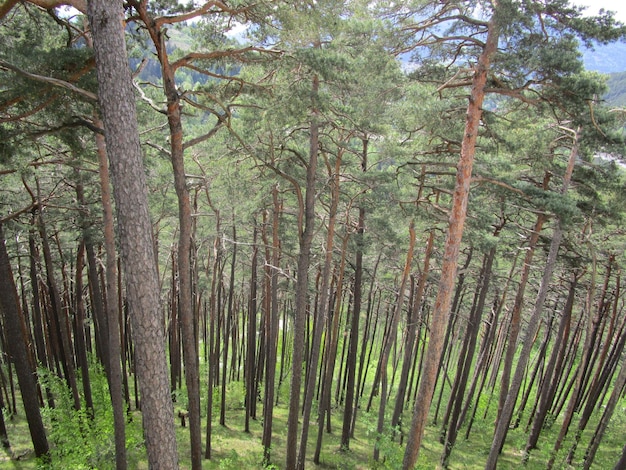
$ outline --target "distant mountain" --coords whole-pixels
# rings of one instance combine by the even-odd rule
[[[596,46],[593,50],[587,49],[582,49],[583,57],[583,61],[586,69],[609,74],[611,73],[626,72],[626,42],[619,42],[606,45],[602,45]]]
[[[626,107],[626,72],[610,74],[608,80],[607,84],[609,88],[609,93],[604,97],[610,106],[619,107]]]

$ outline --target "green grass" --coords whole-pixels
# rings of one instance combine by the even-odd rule
[[[84,413],[71,412],[71,400],[63,400],[63,382],[53,376],[48,383],[55,391],[58,415],[44,409],[44,414],[54,452],[53,463],[45,467],[39,465],[33,454],[27,425],[22,409],[14,417],[5,417],[12,451],[0,451],[0,469],[68,469],[93,468],[106,470],[114,466],[114,454],[112,418],[105,378],[96,369],[91,377],[97,417],[87,430]],[[310,426],[306,468],[354,470],[367,469],[397,469],[402,461],[404,447],[389,438],[392,433],[386,433],[379,441],[376,431],[378,402],[376,398],[370,412],[359,410],[355,438],[350,441],[350,450],[340,450],[342,408],[337,408],[332,415],[332,433],[324,434],[320,465],[316,466],[312,460],[317,439],[316,404]],[[262,407],[260,403],[257,412],[258,420],[251,420],[249,433],[244,433],[243,384],[232,383],[227,386],[227,403],[226,426],[219,425],[219,389],[215,389],[212,434],[212,460],[204,460],[203,469],[262,469]],[[479,402],[479,407],[469,440],[464,440],[465,428],[460,432],[449,462],[450,470],[471,469],[483,469],[490,448],[496,411],[495,398],[489,402],[488,394],[484,392]],[[626,400],[622,400],[615,413],[595,459],[593,469],[602,470],[613,467],[620,455],[626,433]],[[283,468],[286,448],[288,384],[283,384],[274,414],[271,459],[276,468]],[[520,427],[510,430],[498,466],[499,470],[520,469],[527,434],[524,428],[528,419],[527,415],[522,418]],[[146,454],[142,443],[141,414],[134,410],[127,425],[127,445],[129,469],[148,469]],[[426,429],[417,469],[438,469],[442,448],[439,439],[440,427],[431,423]],[[544,430],[536,450],[532,452],[524,470],[544,470],[562,421],[558,418],[550,428]],[[555,470],[578,468],[601,413],[598,409],[583,435],[577,450],[574,466],[566,466],[563,461],[572,443],[578,421],[577,416],[557,460]],[[190,448],[188,428],[180,427],[180,420],[176,419],[176,427],[180,465],[182,469],[190,468]],[[176,394],[175,411],[186,407],[186,397],[183,391]],[[375,444],[381,447],[381,461],[372,461]],[[403,423],[411,423],[410,411],[405,411]],[[205,441],[206,419],[202,419],[203,445]],[[449,389],[443,392],[443,404],[448,399]],[[81,442],[80,429],[85,430],[86,440]],[[206,410],[206,397],[202,398],[202,409]],[[87,456],[81,464],[81,452]],[[367,402],[368,396],[362,398],[363,406]],[[391,402],[387,410],[390,415],[392,410]],[[487,417],[482,419],[486,409]]]

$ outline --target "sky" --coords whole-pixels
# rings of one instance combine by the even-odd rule
[[[597,14],[601,8],[615,12],[615,18],[624,23],[626,23],[626,0],[572,0],[572,3],[582,6],[586,6],[587,8],[586,12],[590,14],[590,15]]]

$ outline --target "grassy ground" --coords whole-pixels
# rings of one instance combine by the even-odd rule
[[[325,434],[320,466],[315,466],[312,460],[317,432],[317,425],[313,422],[310,434],[306,468],[333,469],[397,469],[402,459],[403,448],[389,440],[384,440],[381,445],[385,459],[380,462],[373,462],[372,457],[375,440],[375,418],[374,413],[360,415],[355,438],[351,442],[349,451],[340,451],[341,415],[337,412],[333,417],[333,433]],[[261,445],[262,425],[261,421],[251,421],[251,433],[243,433],[243,414],[241,410],[232,410],[227,415],[226,426],[213,425],[212,459],[204,462],[203,469],[261,469],[262,449]],[[450,461],[450,470],[482,469],[489,450],[492,428],[486,421],[478,421],[468,442],[460,435]],[[6,422],[11,443],[11,451],[3,450],[0,454],[0,469],[40,469],[32,453],[25,417],[21,414]],[[616,415],[597,455],[593,468],[598,470],[611,469],[619,457],[626,433],[626,418],[623,405]],[[510,431],[498,468],[502,470],[520,468],[526,434],[521,427]],[[279,406],[276,411],[272,444],[272,461],[276,468],[282,468],[285,457],[286,424],[287,412],[285,407]],[[440,428],[429,425],[418,463],[418,469],[437,469],[442,447],[437,438]],[[524,468],[528,470],[544,469],[558,428],[549,429]],[[190,468],[188,430],[177,424],[181,468]],[[129,449],[130,468],[148,469],[144,449],[137,443]],[[562,462],[566,451],[561,454],[555,469],[577,469],[592,432],[586,431],[579,446],[575,466],[567,466]],[[91,467],[79,467],[60,463],[51,468],[112,468],[112,461],[108,460]],[[129,431],[139,431],[141,418],[137,414],[129,425]],[[572,441],[571,435],[563,446],[568,450]]]

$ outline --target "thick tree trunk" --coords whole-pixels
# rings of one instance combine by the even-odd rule
[[[152,469],[178,469],[178,458],[165,349],[165,336],[159,297],[159,284],[155,260],[150,219],[147,201],[147,191],[138,132],[134,97],[125,46],[123,24],[123,7],[121,1],[91,0],[89,4],[89,17],[93,38],[99,86],[99,99],[105,126],[106,144],[113,177],[120,241],[124,263],[128,300],[130,304],[135,350],[136,370],[142,397],[143,426],[149,464]]]
[[[432,311],[429,343],[424,365],[425,369],[421,380],[410,432],[408,436],[406,449],[403,462],[403,469],[410,469],[414,467],[418,457],[432,398],[442,351],[443,344],[457,268],[459,251],[466,217],[472,171],[485,91],[484,91],[491,59],[497,51],[498,37],[499,33],[494,14],[489,23],[485,47],[476,64],[467,111],[465,128],[452,203],[437,297]]]

